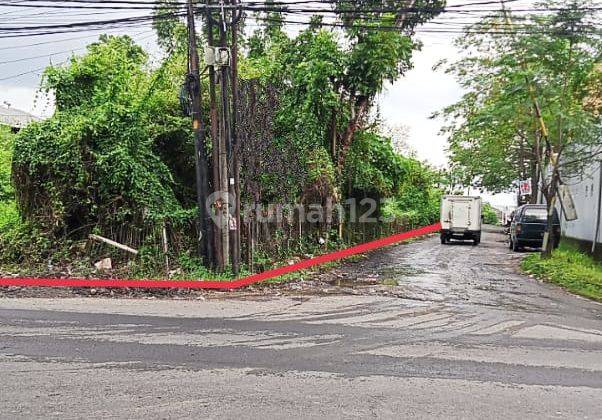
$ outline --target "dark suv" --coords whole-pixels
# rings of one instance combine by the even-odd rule
[[[510,249],[516,252],[520,250],[523,246],[534,247],[542,247],[547,224],[547,210],[545,205],[525,205],[516,209],[510,228]],[[550,231],[551,235],[550,240],[552,240],[555,248],[558,246],[560,238],[560,221],[556,209],[554,209],[553,221],[553,225]]]

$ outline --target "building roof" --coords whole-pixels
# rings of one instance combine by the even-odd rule
[[[9,126],[9,127],[18,129],[23,128],[30,123],[36,121],[40,121],[40,118],[26,112],[17,109],[5,107],[0,105],[0,124]]]

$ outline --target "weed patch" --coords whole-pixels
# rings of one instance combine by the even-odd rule
[[[567,246],[562,246],[554,252],[552,258],[548,260],[542,260],[539,254],[531,254],[522,261],[522,270],[537,277],[559,285],[574,293],[602,302],[602,264],[597,263],[589,256]]]

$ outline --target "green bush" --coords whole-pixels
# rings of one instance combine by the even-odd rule
[[[0,206],[0,213],[4,212],[2,217],[5,216],[4,222],[0,228],[0,263],[13,264],[19,264],[26,262],[33,264],[45,262],[52,254],[59,254],[62,247],[52,241],[52,238],[36,229],[32,224],[26,222],[22,222],[13,205],[9,204],[4,206]]]
[[[411,227],[425,225],[435,222],[439,217],[441,192],[436,186],[438,174],[426,165],[410,157],[405,157],[395,152],[390,139],[368,131],[360,131],[351,147],[345,173],[347,180],[347,184],[354,192],[361,192],[369,196],[384,198],[380,211],[383,219]]]
[[[15,201],[0,201],[0,237],[6,232],[10,229],[17,225],[20,221],[19,215],[17,209]]]
[[[483,206],[482,212],[484,223],[488,224],[495,225],[499,224],[499,219],[496,212],[494,211],[492,207],[489,203],[485,203]]]
[[[0,126],[0,261],[12,259],[10,257],[16,257],[15,253],[18,247],[20,247],[24,238],[21,222],[14,197],[14,190],[11,181],[11,169],[14,139],[14,135],[7,126]]]
[[[602,301],[602,265],[594,261],[591,257],[572,248],[562,245],[559,249],[553,252],[552,258],[547,260],[541,259],[540,254],[533,254],[526,257],[522,262],[522,269],[528,273],[532,274],[538,278],[547,280],[564,287],[574,293],[600,301]]]
[[[98,226],[103,227],[119,225],[143,226],[154,220],[161,220],[182,209],[182,205],[176,197],[182,195],[158,144],[165,135],[170,138],[169,148],[181,140],[185,120],[179,117],[177,93],[169,79],[170,71],[178,73],[177,65],[169,62],[153,73],[147,70],[147,54],[128,37],[103,36],[100,41],[88,46],[88,55],[72,58],[68,66],[47,68],[42,87],[56,95],[57,110],[51,118],[28,126],[17,135],[14,142],[13,169],[12,176],[16,187],[18,208],[22,215],[45,231],[59,237],[76,229],[83,237],[87,232],[81,226]],[[188,135],[184,135],[184,141],[189,141]]]
[[[0,202],[14,199],[14,191],[11,182],[11,172],[12,154],[14,139],[14,135],[8,127],[0,125]]]
[[[395,152],[389,139],[372,132],[360,131],[356,136],[351,146],[345,169],[347,184],[354,190],[364,191],[368,193],[386,197],[392,196],[399,191],[403,181],[410,173],[410,161]]]

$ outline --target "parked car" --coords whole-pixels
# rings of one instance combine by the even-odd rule
[[[524,246],[536,248],[543,246],[544,235],[547,227],[547,210],[546,205],[529,205],[520,206],[515,212],[510,228],[509,236],[510,236],[509,246],[514,252],[521,250]],[[560,221],[556,209],[554,209],[553,224],[550,234],[555,248],[558,246],[560,238]]]
[[[474,245],[478,245],[481,240],[482,210],[482,202],[480,197],[458,196],[449,195],[442,198],[441,207],[441,244],[449,243],[451,239],[472,240]]]

